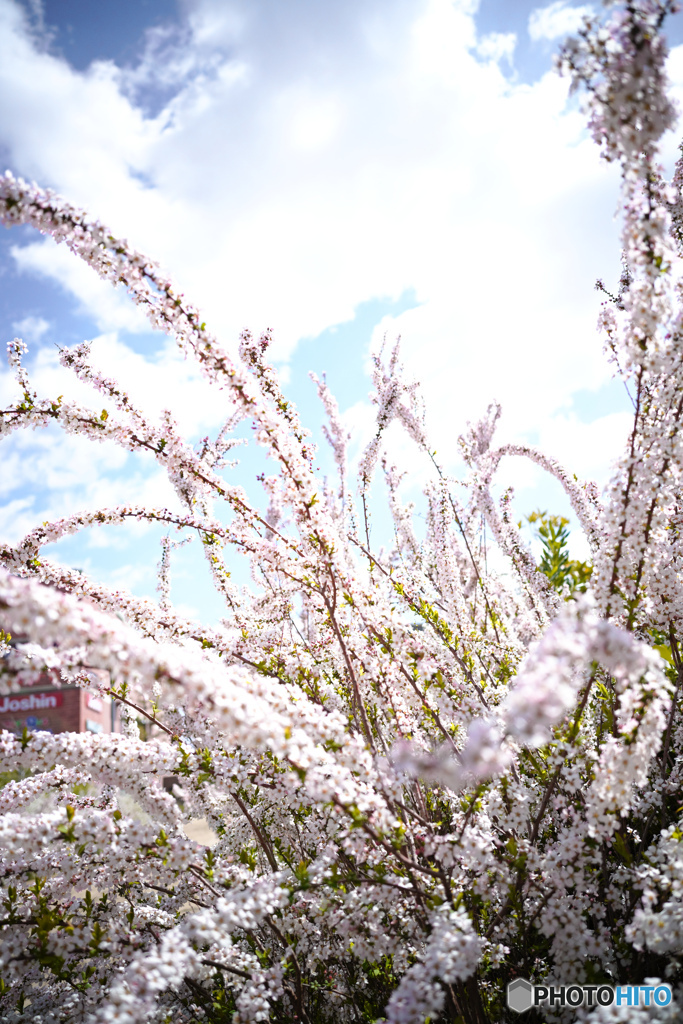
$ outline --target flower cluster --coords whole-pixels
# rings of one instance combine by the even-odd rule
[[[522,445],[495,446],[496,406],[463,433],[464,479],[453,479],[436,460],[417,386],[404,378],[397,348],[373,361],[376,429],[351,479],[343,419],[325,381],[315,378],[337,473],[335,484],[318,479],[311,440],[267,360],[270,335],[242,335],[236,358],[230,356],[157,266],[58,196],[5,174],[0,180],[0,221],[34,227],[66,245],[105,279],[124,286],[155,327],[168,331],[226,398],[226,421],[216,437],[192,446],[168,412],[155,422],[93,364],[88,343],[60,352],[61,363],[99,396],[91,408],[33,391],[19,338],[7,346],[19,395],[0,415],[0,436],[50,425],[136,452],[165,470],[176,497],[170,508],[128,504],[88,510],[36,526],[16,545],[0,543],[0,694],[52,681],[86,688],[119,704],[124,728],[118,733],[0,733],[0,1022],[103,1024],[177,1021],[425,1024],[426,1019],[481,1024],[507,1020],[505,985],[520,975],[543,984],[671,982],[674,1003],[656,1019],[674,1019],[683,1004],[683,652],[683,388],[682,161],[669,185],[657,165],[657,140],[674,120],[665,80],[664,17],[674,9],[670,0],[630,0],[589,21],[562,53],[561,64],[586,91],[592,133],[623,172],[624,267],[617,296],[608,295],[600,320],[610,354],[635,399],[632,431],[604,498],[544,453]],[[592,575],[582,594],[554,584],[517,527],[508,494],[496,499],[497,467],[508,457],[531,459],[562,484],[592,551]],[[133,520],[163,524],[158,603],[116,590],[50,560],[44,549],[67,535]],[[196,537],[225,610],[221,624],[210,628],[183,616],[173,607],[169,577],[174,547]],[[391,423],[403,429],[431,470],[419,516],[401,497],[401,474],[387,459],[384,436]],[[261,477],[265,502],[229,482],[227,460],[245,420],[275,468]],[[378,549],[371,527],[372,481],[383,473],[395,538],[392,549]],[[235,551],[250,558],[253,587],[235,588],[229,567]],[[204,819],[215,839],[209,847],[189,838],[195,820]],[[548,1019],[572,1020],[570,1010],[555,1007]],[[595,1019],[626,1019],[598,1007]]]

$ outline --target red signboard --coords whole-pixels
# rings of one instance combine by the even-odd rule
[[[0,714],[53,709],[61,706],[63,698],[59,691],[50,693],[36,693],[17,695],[6,695],[0,698]]]

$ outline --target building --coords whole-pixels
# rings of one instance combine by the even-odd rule
[[[115,706],[108,697],[100,697],[75,686],[54,686],[46,675],[47,686],[36,686],[0,696],[0,730],[6,730],[21,736],[25,727],[29,732],[39,730],[59,733],[68,731],[81,732],[108,733],[119,730]]]

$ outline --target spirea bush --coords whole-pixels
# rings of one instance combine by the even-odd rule
[[[34,392],[23,364],[21,340],[8,346],[20,395],[0,416],[0,433],[51,425],[146,456],[166,471],[179,501],[177,510],[126,505],[92,510],[38,526],[16,546],[0,545],[0,682],[6,694],[52,675],[114,699],[124,711],[122,734],[0,733],[0,771],[14,775],[0,792],[0,1020],[97,1024],[171,1021],[425,1024],[425,1020],[484,1024],[516,1018],[505,1002],[506,984],[519,976],[537,983],[668,983],[674,999],[666,1008],[531,1011],[527,1019],[676,1020],[683,1008],[683,705],[683,504],[682,165],[668,184],[657,162],[658,141],[675,119],[666,91],[662,22],[675,8],[669,0],[634,0],[609,6],[563,47],[559,63],[585,97],[592,132],[606,159],[621,164],[624,267],[617,294],[606,293],[600,322],[609,354],[634,397],[633,427],[604,496],[531,447],[495,444],[496,407],[460,438],[467,478],[456,482],[436,461],[415,387],[404,380],[397,355],[374,360],[376,432],[352,481],[347,468],[346,432],[325,381],[316,381],[339,478],[332,487],[315,475],[313,445],[266,359],[269,337],[242,336],[237,360],[220,347],[197,312],[153,263],[61,198],[10,176],[0,179],[0,217],[5,225],[31,225],[66,245],[112,284],[122,284],[155,326],[171,334],[224,396],[231,415],[216,438],[191,447],[168,412],[156,423],[92,364],[87,343],[61,351],[61,362],[97,393],[91,408]],[[158,604],[103,585],[44,557],[43,547],[80,530],[131,520],[166,524]],[[543,517],[544,559],[537,565],[504,498],[493,497],[495,475],[503,457],[529,458],[561,482],[590,547],[592,569],[566,558],[562,521]],[[173,537],[196,535],[225,608],[221,628],[206,628],[174,612],[167,587]],[[384,452],[385,431],[397,421],[431,467],[424,526],[417,530]],[[266,511],[221,471],[245,421],[270,459]],[[367,527],[368,488],[383,471],[395,532],[394,550],[377,550]],[[251,559],[254,586],[236,588],[228,571],[235,549]],[[187,839],[182,824],[204,816],[218,839],[212,849]]]

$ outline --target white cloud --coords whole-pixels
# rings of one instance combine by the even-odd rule
[[[275,357],[286,359],[299,340],[352,317],[357,304],[375,297],[395,298],[412,287],[420,305],[377,328],[402,333],[405,362],[423,384],[433,427],[445,460],[456,458],[455,438],[494,398],[504,403],[503,435],[533,439],[563,421],[576,388],[598,388],[609,376],[594,329],[598,300],[592,289],[595,277],[617,277],[619,246],[613,214],[619,181],[615,169],[602,166],[575,107],[566,107],[567,83],[549,74],[533,85],[517,84],[503,72],[515,39],[477,38],[474,3],[443,0],[356,0],[323,6],[306,0],[191,0],[183,30],[156,32],[142,66],[128,72],[102,62],[82,73],[34,46],[14,0],[0,0],[0,137],[18,171],[58,188],[168,267],[223,340],[231,346],[243,326],[275,328]],[[209,403],[199,387],[180,383],[189,366],[165,354],[159,363],[144,359],[112,340],[106,367],[127,375],[153,405],[179,403],[188,429],[218,422],[220,402]],[[51,244],[35,243],[13,250],[22,270],[51,275],[76,297],[104,331],[142,326],[133,307]],[[529,28],[535,38],[555,38],[582,9],[555,3],[534,12]],[[176,90],[153,117],[135,103],[144,83]],[[570,454],[577,473],[591,472],[588,435]]]
[[[575,7],[562,0],[554,0],[554,2],[545,7],[533,9],[529,18],[528,27],[529,35],[533,41],[558,39],[576,31],[582,24],[585,17],[594,13],[593,7],[589,5]]]
[[[40,342],[45,333],[50,329],[50,323],[42,317],[29,315],[18,321],[13,322],[12,327],[26,343],[33,344]]]
[[[311,152],[323,149],[331,143],[339,130],[342,113],[341,105],[332,98],[321,98],[310,96],[304,96],[290,118],[291,143],[296,148]]]
[[[589,423],[580,421],[574,414],[558,415],[548,422],[539,437],[539,446],[550,453],[568,468],[581,463],[586,477],[606,482],[610,466],[624,454],[629,433],[633,423],[633,416],[626,411],[601,416]]]
[[[5,542],[13,543],[17,541],[35,525],[35,516],[33,512],[33,504],[29,496],[0,503],[0,534]]]
[[[3,440],[0,506],[4,505],[0,536],[13,543],[38,522],[53,519],[87,508],[103,508],[123,503],[147,506],[178,507],[178,500],[164,472],[146,452],[135,457],[110,441],[95,445],[83,437],[52,428],[34,432],[20,431]],[[107,376],[115,376],[137,406],[144,407],[152,421],[166,406],[173,409],[182,432],[191,436],[218,429],[230,411],[223,392],[211,390],[198,371],[186,363],[177,349],[170,343],[151,363],[122,343],[114,334],[94,339],[91,352],[93,365]],[[111,403],[59,365],[56,348],[44,347],[26,360],[31,382],[39,397],[76,401],[97,412]],[[0,404],[4,407],[17,398],[18,388],[9,371],[0,371]],[[110,546],[111,529],[91,532],[90,547]],[[34,494],[34,498],[15,497],[17,492]]]
[[[90,315],[101,330],[125,330],[138,333],[151,330],[144,315],[123,290],[101,280],[92,268],[79,259],[63,246],[59,246],[49,239],[22,246],[12,246],[10,251],[17,267],[21,271],[35,274],[55,280],[68,292],[79,300],[80,309]]]
[[[0,116],[0,137],[24,176],[60,186],[67,182],[78,194],[78,200],[105,206],[104,217],[110,215],[118,204],[129,202],[137,195],[137,188],[130,178],[128,169],[138,167],[147,141],[156,129],[155,123],[146,121],[121,93],[119,72],[112,64],[96,63],[83,74],[74,72],[65,61],[51,55],[36,43],[20,5],[12,0],[0,2],[0,84],[3,100]],[[115,193],[115,201],[102,203],[103,194]]]
[[[505,59],[511,67],[513,63],[513,59],[517,38],[514,33],[499,33],[490,33],[482,37],[478,43],[476,49],[477,54],[484,59],[498,62]]]
[[[94,366],[107,376],[116,379],[128,393],[132,401],[153,420],[165,409],[171,409],[184,435],[192,438],[208,431],[217,431],[227,418],[232,408],[226,398],[226,393],[210,386],[201,373],[198,366],[185,358],[174,342],[170,341],[152,361],[123,343],[113,334],[95,338],[91,351],[91,359]],[[102,400],[89,388],[86,398],[89,405]]]

